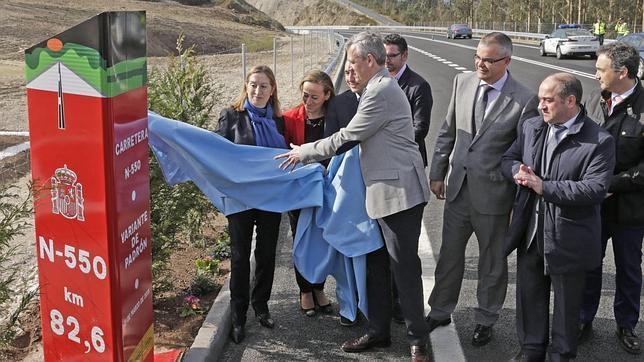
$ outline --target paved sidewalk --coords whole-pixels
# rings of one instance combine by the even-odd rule
[[[277,326],[272,330],[261,327],[250,309],[246,326],[246,337],[242,344],[237,345],[231,342],[228,337],[230,318],[228,305],[229,295],[227,288],[222,289],[221,295],[210,313],[192,348],[186,355],[186,361],[199,361],[217,359],[227,361],[280,360],[318,360],[322,361],[353,360],[405,360],[409,358],[409,347],[406,340],[405,326],[392,323],[392,347],[355,354],[344,353],[340,348],[341,343],[350,338],[356,337],[365,332],[366,321],[362,320],[358,325],[351,327],[342,327],[339,323],[339,315],[319,315],[313,318],[307,317],[300,311],[298,301],[298,290],[293,271],[291,249],[292,243],[287,218],[283,217],[277,251],[275,277],[269,308]],[[449,361],[464,361],[456,330],[452,326],[435,331],[432,335],[432,342],[430,347],[436,360]],[[420,242],[419,254],[423,263],[423,274],[425,301],[432,287],[435,263],[427,231],[429,227],[428,208],[426,208]],[[328,278],[325,290],[334,303],[334,310],[338,311],[335,295],[335,283],[333,278]]]

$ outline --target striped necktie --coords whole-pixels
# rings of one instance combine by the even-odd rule
[[[488,101],[488,97],[489,91],[493,89],[493,87],[486,84],[479,87],[479,92],[483,92],[477,99],[475,105],[473,118],[474,118],[473,130],[473,134],[476,134],[481,127],[483,122]]]

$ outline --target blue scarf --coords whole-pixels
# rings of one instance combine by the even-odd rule
[[[273,119],[273,111],[271,105],[267,104],[266,108],[258,108],[254,106],[246,99],[244,103],[244,107],[250,118],[253,128],[255,136],[255,141],[257,146],[276,148],[287,148],[284,137],[278,132],[275,122]]]

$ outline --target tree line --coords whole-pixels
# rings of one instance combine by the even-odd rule
[[[631,32],[643,31],[644,25],[644,0],[352,0],[354,2],[372,9],[397,21],[409,25],[423,25],[436,26],[451,23],[467,23],[476,28],[487,28],[494,24],[500,29],[510,23],[518,24],[518,31],[541,32],[550,32],[554,24],[569,23],[584,24],[589,28],[599,15],[607,25],[607,30],[611,31],[617,19],[622,18],[628,23]]]

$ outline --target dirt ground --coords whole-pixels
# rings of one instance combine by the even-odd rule
[[[28,130],[22,50],[104,10],[146,10],[148,22],[148,72],[155,68],[163,68],[167,61],[166,55],[173,51],[178,34],[184,32],[187,44],[195,44],[199,59],[205,64],[217,92],[210,127],[214,127],[218,113],[238,95],[242,85],[242,60],[239,51],[241,42],[250,39],[277,37],[278,51],[276,72],[280,99],[285,110],[299,103],[299,79],[305,70],[323,67],[335,53],[335,41],[326,37],[304,39],[267,28],[253,27],[240,23],[244,15],[234,10],[217,6],[191,7],[168,1],[158,2],[114,0],[107,2],[99,0],[2,0],[0,4],[0,131]],[[171,264],[173,268],[172,280],[176,291],[175,295],[162,295],[163,302],[155,305],[155,348],[185,348],[191,344],[205,315],[178,319],[177,309],[183,303],[184,291],[194,275],[194,260],[203,255],[203,250],[186,244],[183,249],[175,251]],[[22,320],[24,332],[3,355],[0,350],[0,359],[31,361],[42,361],[42,348],[40,344],[40,323],[35,303]],[[21,284],[15,286],[18,291],[37,287],[37,275],[33,228],[28,228],[24,236],[13,241],[20,251],[20,256],[14,263],[22,268]],[[23,154],[14,161],[5,159],[0,164],[0,173],[8,174],[1,166],[15,172],[6,177],[22,188],[23,194],[29,178],[28,155]],[[247,53],[247,68],[260,64],[273,65],[273,54],[270,50]],[[223,281],[228,266],[224,264],[218,280]],[[215,294],[202,299],[206,306],[214,299]],[[4,142],[14,144],[19,139],[7,138]],[[225,225],[225,218],[218,223]],[[303,40],[306,44],[303,51]]]

